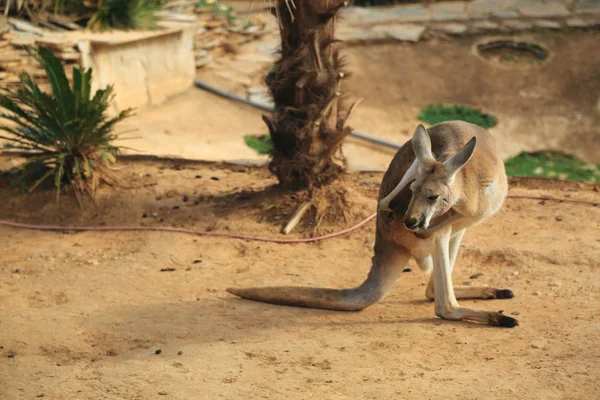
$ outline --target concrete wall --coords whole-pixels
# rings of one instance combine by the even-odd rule
[[[93,90],[113,85],[116,94],[112,112],[116,113],[130,107],[139,109],[153,105],[157,105],[174,95],[185,91],[192,86],[195,75],[195,66],[193,50],[193,25],[186,24],[181,26],[150,32],[127,32],[111,35],[91,35],[78,41],[78,47],[81,53],[81,61],[83,68],[93,68]]]

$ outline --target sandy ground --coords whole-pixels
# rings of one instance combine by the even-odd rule
[[[161,233],[99,233],[35,232],[0,227],[4,247],[0,257],[0,399],[186,399],[390,399],[600,399],[600,352],[598,348],[600,296],[600,208],[582,205],[510,199],[498,216],[467,233],[457,262],[454,283],[490,284],[514,289],[516,296],[513,300],[463,301],[468,306],[503,310],[522,323],[513,330],[435,319],[432,304],[424,299],[425,278],[412,263],[386,300],[358,314],[279,307],[239,300],[223,291],[230,286],[290,284],[347,287],[360,283],[369,268],[374,236],[374,222],[344,237],[311,244],[282,245]],[[500,124],[492,130],[506,157],[526,149],[559,148],[596,162],[599,123],[597,33],[581,34],[538,34],[534,37],[557,54],[540,69],[518,71],[497,68],[472,55],[473,40],[433,40],[414,45],[359,46],[346,50],[353,75],[345,88],[365,99],[350,121],[355,130],[401,144],[413,132],[420,108],[437,101],[468,103],[500,116]],[[57,206],[50,188],[26,195],[0,179],[0,218],[32,223],[171,226],[275,237],[300,200],[269,187],[275,182],[266,170],[201,163],[125,161],[123,172],[142,187],[133,190],[102,188],[97,205],[79,209],[73,199],[65,195]],[[159,107],[144,110],[120,128],[142,138],[121,142],[145,153],[209,160],[265,160],[244,145],[243,135],[265,133],[260,111],[192,88]],[[316,233],[334,232],[355,223],[373,212],[381,173],[350,174],[336,187],[348,199],[346,220],[326,220]],[[589,184],[530,180],[513,182],[511,193],[549,195],[599,201],[598,187]],[[352,168],[385,170],[394,152],[349,139],[343,148]],[[244,84],[220,81],[215,70],[199,76],[238,94],[245,94]],[[251,86],[259,83],[263,66],[251,76]],[[0,170],[15,164],[10,159],[0,157]],[[307,235],[309,227],[291,237]]]
[[[513,289],[517,297],[511,300],[461,301],[468,306],[500,310],[521,320],[514,330],[436,319],[432,303],[423,299],[426,279],[411,262],[391,294],[380,303],[359,313],[333,312],[266,305],[237,299],[223,291],[230,286],[290,284],[347,287],[359,283],[369,269],[375,222],[344,237],[311,244],[282,245],[165,233],[104,232],[98,233],[37,232],[0,227],[4,247],[0,257],[0,398],[13,400],[42,398],[47,399],[332,399],[592,399],[600,397],[600,350],[597,343],[600,332],[600,207],[510,198],[499,214],[466,234],[458,259],[454,283],[491,284]],[[15,219],[23,222],[178,226],[278,237],[281,221],[270,218],[280,212],[284,221],[294,208],[269,209],[279,203],[281,194],[270,187],[274,182],[266,170],[179,162],[127,162],[123,171],[142,187],[130,190],[101,188],[97,205],[79,210],[71,196],[64,196],[58,205],[52,202],[54,192],[44,189],[32,194],[21,193],[4,179],[0,183],[0,219]],[[340,230],[374,212],[380,173],[358,173],[346,176],[338,185],[348,198],[348,222],[323,224],[318,233]],[[511,183],[512,194],[541,194],[599,201],[597,185],[529,180]]]

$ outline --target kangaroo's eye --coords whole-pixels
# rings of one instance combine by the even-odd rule
[[[428,195],[427,200],[432,201],[436,201],[439,197],[439,195],[432,195],[430,196],[429,197]]]

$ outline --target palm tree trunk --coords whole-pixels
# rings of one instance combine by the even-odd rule
[[[348,75],[343,72],[337,47],[339,43],[334,37],[334,26],[336,12],[348,3],[338,0],[276,0],[275,14],[280,22],[281,46],[281,57],[265,79],[275,103],[275,110],[270,117],[262,116],[270,132],[275,152],[269,167],[284,187],[294,189],[318,187],[331,182],[345,169],[345,160],[341,152],[341,142],[352,130],[344,125],[353,107],[344,107],[342,100],[341,83]]]

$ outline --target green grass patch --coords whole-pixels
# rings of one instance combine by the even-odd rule
[[[522,153],[507,160],[505,164],[507,175],[512,176],[546,177],[558,179],[588,181],[595,182],[600,181],[600,164],[593,164],[587,163],[575,157],[559,153],[549,152],[538,152],[536,153]]]
[[[486,129],[493,127],[497,124],[497,119],[491,115],[483,114],[480,110],[458,105],[453,105],[448,107],[441,104],[431,104],[421,112],[418,117],[421,120],[431,125],[446,121],[456,120],[460,120],[472,123],[480,126]]]
[[[262,134],[264,135],[254,136],[248,135],[244,136],[244,138],[246,145],[253,149],[258,153],[264,155],[268,155],[272,154],[273,150],[273,144],[271,138],[269,134]]]

